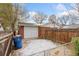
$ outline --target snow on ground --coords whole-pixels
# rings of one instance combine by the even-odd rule
[[[24,49],[16,51],[16,54],[14,55],[25,56],[32,55],[32,54],[42,51],[46,50],[57,47],[57,45],[51,41],[49,40],[44,39],[46,40],[43,39],[36,39],[34,40],[28,40],[26,44],[27,45]],[[39,55],[38,53],[37,55]]]

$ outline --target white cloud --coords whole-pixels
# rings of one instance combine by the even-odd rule
[[[63,11],[62,13],[58,13],[57,16],[60,16],[58,17],[65,15],[69,15],[69,14],[73,15],[78,16],[78,12],[75,10],[71,10],[67,11]]]
[[[31,15],[29,16],[33,16],[38,13],[35,13],[37,12],[32,11],[28,13]]]
[[[69,21],[70,20],[68,24],[70,23],[70,25],[73,19],[73,23],[78,24],[79,24],[79,13],[75,10],[69,10],[69,14],[67,11],[65,11],[56,15],[58,17],[60,17],[66,15],[70,15]]]
[[[66,9],[64,5],[62,4],[58,4],[56,8],[58,11],[66,11]]]
[[[56,15],[58,17],[60,17],[64,15],[69,15],[68,12],[65,11]]]
[[[78,15],[78,11],[74,10],[72,10],[69,11],[71,14]]]

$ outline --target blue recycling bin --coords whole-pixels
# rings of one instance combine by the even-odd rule
[[[13,37],[14,44],[17,49],[23,48],[22,47],[22,36],[21,35],[17,35]]]

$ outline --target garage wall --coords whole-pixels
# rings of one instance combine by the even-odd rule
[[[38,36],[38,27],[24,27],[24,38],[37,38]]]
[[[22,36],[23,39],[24,37],[24,26],[19,26],[19,34],[23,35]]]

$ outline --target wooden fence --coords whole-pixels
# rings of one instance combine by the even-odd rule
[[[12,37],[13,33],[9,33],[9,34],[4,35],[0,37],[0,56],[8,56],[10,53],[12,49]]]
[[[39,30],[38,34],[40,39],[41,38],[44,39],[48,39],[52,40],[56,42],[65,43],[70,42],[72,37],[76,37],[77,36],[78,38],[79,34],[79,29],[58,29],[46,27],[39,27],[38,31]]]

